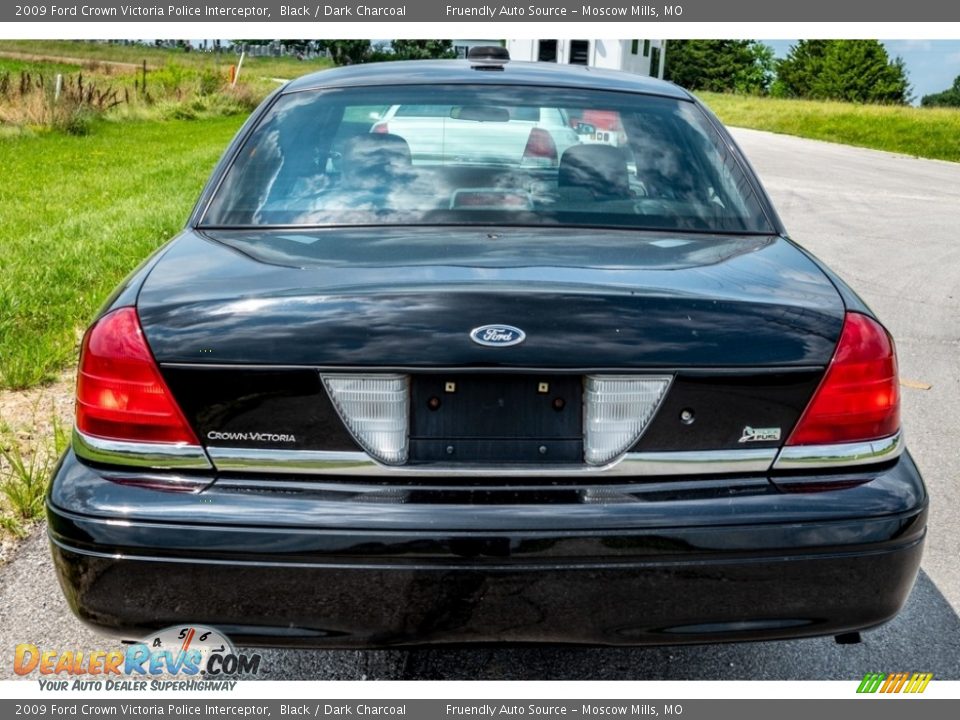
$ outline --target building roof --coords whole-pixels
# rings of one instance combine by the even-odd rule
[[[430,60],[400,61],[352,65],[322,71],[303,76],[292,81],[284,88],[285,92],[321,88],[390,85],[443,84],[469,84],[522,85],[609,90],[666,96],[681,99],[691,99],[689,92],[672,83],[632,73],[578,65],[513,61],[506,63],[503,70],[477,70],[469,59],[452,60]]]

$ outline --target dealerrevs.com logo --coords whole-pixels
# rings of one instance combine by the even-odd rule
[[[92,651],[44,649],[29,643],[17,644],[14,655],[14,672],[22,676],[38,673],[41,690],[127,690],[131,691],[160,690],[233,690],[238,678],[255,675],[260,672],[261,655],[239,653],[225,634],[213,628],[198,625],[168,627],[122,649]]]

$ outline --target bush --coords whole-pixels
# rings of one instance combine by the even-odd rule
[[[767,92],[773,77],[774,57],[772,48],[757,41],[747,40],[678,40],[668,42],[664,77],[688,89],[718,92],[735,92],[749,94],[763,94]]]
[[[226,83],[225,77],[213,70],[207,69],[200,73],[198,91],[199,95],[204,96],[212,95],[220,91],[225,87]]]
[[[951,107],[960,108],[960,75],[954,81],[952,87],[944,91],[924,96],[921,100],[922,107]]]
[[[171,62],[166,64],[161,68],[148,73],[148,83],[159,86],[163,94],[180,96],[183,92],[183,88],[192,72],[180,64]]]
[[[777,79],[773,94],[785,97],[794,97],[818,100],[834,100],[859,103],[908,104],[910,97],[910,88],[904,63],[900,58],[890,59],[884,46],[878,40],[802,40],[791,48],[788,56],[777,64]]]

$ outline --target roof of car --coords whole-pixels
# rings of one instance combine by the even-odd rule
[[[683,99],[692,98],[687,91],[672,83],[636,74],[587,66],[515,61],[506,62],[502,70],[477,69],[470,60],[416,60],[361,64],[326,70],[303,76],[292,81],[283,90],[288,92],[320,88],[390,85],[447,84],[472,84],[525,85],[598,89],[659,95]]]

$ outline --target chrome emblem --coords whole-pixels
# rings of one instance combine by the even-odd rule
[[[781,437],[781,428],[777,427],[765,428],[754,428],[750,426],[745,426],[742,431],[742,435],[738,442],[740,443],[755,442],[760,442],[779,441]]]
[[[526,334],[518,328],[508,325],[485,325],[473,329],[470,333],[471,340],[479,345],[491,347],[506,347],[516,345],[521,343],[526,339]]]

